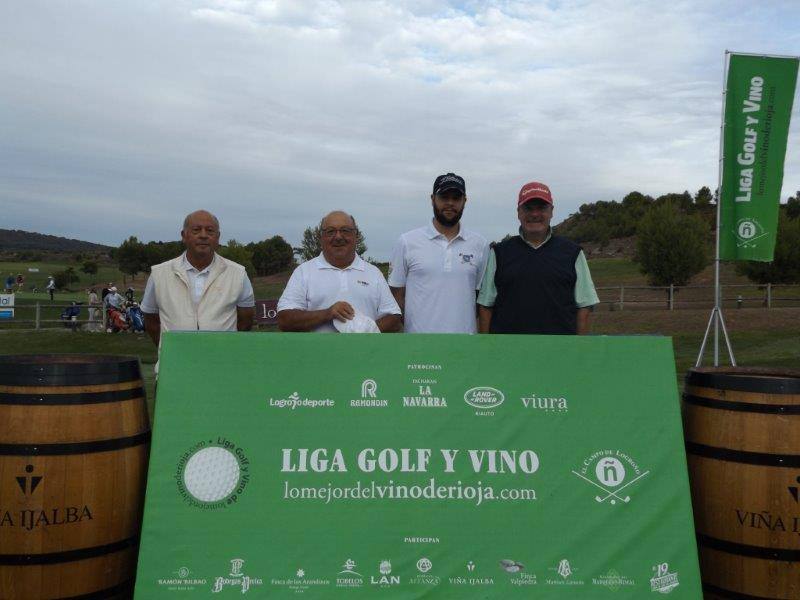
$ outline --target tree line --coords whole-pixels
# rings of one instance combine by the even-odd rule
[[[604,247],[611,239],[637,236],[634,259],[652,286],[685,285],[714,259],[712,249],[715,235],[717,192],[704,185],[693,197],[689,192],[665,194],[656,198],[634,191],[625,196],[622,201],[600,201],[581,205],[579,211],[554,228],[556,232],[577,242],[596,242]],[[780,206],[778,233],[774,258],[771,263],[748,261],[737,262],[736,269],[738,273],[757,283],[800,283],[800,190]]]
[[[220,255],[244,266],[250,277],[272,275],[286,271],[296,266],[295,255],[302,260],[309,260],[319,255],[322,251],[319,227],[307,227],[304,232],[300,246],[293,248],[280,234],[257,242],[243,244],[232,239],[218,250]],[[145,243],[132,235],[111,252],[112,258],[117,262],[119,270],[133,278],[140,273],[148,273],[153,265],[159,264],[180,255],[183,251],[182,241],[152,241]],[[359,230],[356,251],[362,255],[367,251],[364,235]]]
[[[656,198],[633,190],[620,201],[599,201],[581,205],[579,211],[554,228],[555,232],[577,242],[595,242],[605,246],[611,239],[638,236],[633,259],[652,286],[684,285],[711,263],[715,229],[717,193],[705,185],[693,195],[688,192],[665,194]],[[244,266],[250,277],[271,275],[287,271],[296,265],[295,256],[305,262],[321,254],[321,241],[318,226],[309,226],[304,230],[299,247],[292,247],[280,234],[254,243],[242,244],[232,239],[218,250],[221,255]],[[800,283],[800,190],[780,206],[779,228],[773,263],[739,262],[736,267],[738,273],[757,283]],[[111,253],[121,272],[134,277],[140,273],[148,273],[151,266],[173,258],[184,252],[181,241],[152,241],[144,243],[132,235]],[[359,232],[356,251],[363,256],[367,248],[363,233]],[[88,273],[93,266],[89,264],[80,269]]]

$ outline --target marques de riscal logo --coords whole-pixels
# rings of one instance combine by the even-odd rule
[[[664,594],[668,594],[679,585],[678,575],[677,572],[670,572],[669,568],[669,564],[665,562],[652,566],[653,576],[650,580],[652,592],[658,592]]]
[[[223,436],[218,436],[216,440],[211,439],[198,442],[182,454],[179,459],[174,477],[181,497],[191,505],[208,509],[226,508],[237,502],[245,490],[250,479],[250,461],[244,449]]]
[[[496,388],[485,386],[472,387],[464,393],[464,400],[470,406],[476,409],[475,414],[479,416],[490,416],[494,415],[494,410],[504,403],[505,398],[503,393]]]
[[[361,384],[361,397],[357,399],[350,399],[350,407],[357,408],[380,408],[387,407],[389,403],[387,399],[382,399],[378,398],[378,383],[373,379],[364,379]]]
[[[301,409],[306,409],[331,408],[335,406],[335,401],[329,398],[321,399],[314,399],[306,397],[302,397],[296,390],[288,396],[284,398],[274,398],[270,397],[268,400],[268,406],[275,408],[292,410]]]
[[[648,475],[651,471],[643,471],[636,461],[628,454],[620,450],[601,450],[594,453],[584,460],[578,470],[573,470],[572,473],[601,492],[595,496],[595,502],[625,505],[631,502],[630,487]]]
[[[242,595],[246,593],[254,586],[260,586],[264,584],[262,578],[248,576],[243,573],[244,560],[240,558],[235,558],[230,560],[230,568],[227,576],[219,576],[214,579],[214,583],[211,589],[211,593],[218,593],[227,587],[240,587]]]
[[[620,574],[619,572],[612,568],[610,569],[604,574],[592,578],[592,585],[606,588],[613,592],[615,592],[624,587],[631,587],[635,585],[635,580],[629,577]]]

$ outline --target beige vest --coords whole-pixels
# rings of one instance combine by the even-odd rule
[[[182,266],[181,256],[152,267],[151,269],[162,332],[171,330],[236,331],[237,325],[237,302],[241,293],[246,272],[244,267],[217,254],[211,265],[205,289],[198,305],[194,305],[186,273]]]

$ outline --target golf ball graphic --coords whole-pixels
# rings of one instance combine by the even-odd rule
[[[222,500],[231,494],[238,484],[240,476],[239,463],[235,455],[225,448],[217,447],[209,447],[200,450],[193,455],[186,464],[183,477],[186,489],[195,499],[204,502],[214,502]]]

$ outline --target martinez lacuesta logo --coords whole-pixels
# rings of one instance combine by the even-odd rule
[[[225,508],[237,502],[246,488],[250,478],[250,461],[244,449],[223,436],[218,436],[216,440],[212,439],[199,441],[182,454],[178,461],[175,478],[179,494],[189,505],[210,509]]]
[[[607,502],[612,505],[621,504],[628,504],[631,500],[630,487],[648,475],[651,471],[643,471],[633,458],[621,450],[601,450],[594,453],[585,459],[577,471],[573,469],[572,473],[601,492],[595,495],[595,501],[599,503]]]

